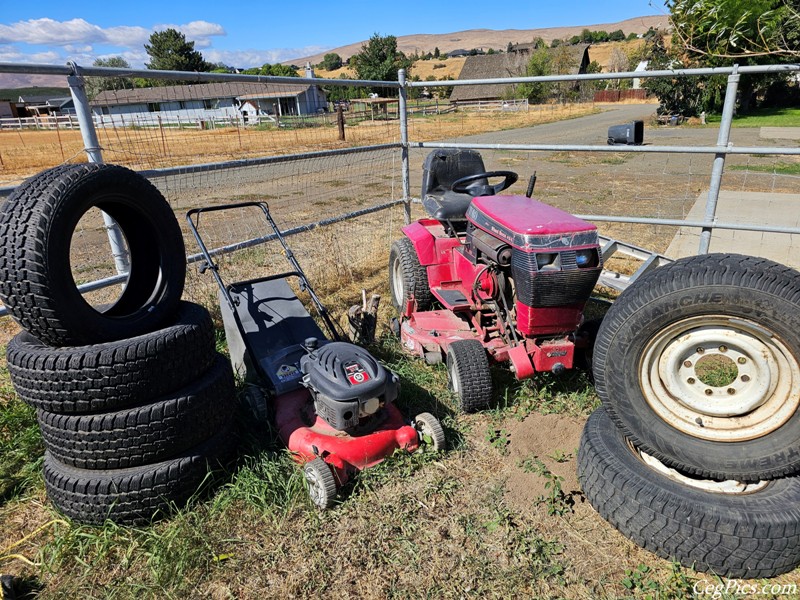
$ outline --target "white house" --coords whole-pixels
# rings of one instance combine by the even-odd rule
[[[166,86],[104,91],[97,95],[91,103],[92,112],[101,123],[111,121],[117,125],[153,124],[158,121],[167,122],[191,122],[220,119],[235,119],[245,122],[257,122],[257,117],[314,114],[325,110],[327,104],[325,96],[318,86],[306,84],[275,84],[239,82]]]

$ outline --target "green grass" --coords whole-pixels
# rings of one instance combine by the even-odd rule
[[[747,114],[734,116],[733,127],[793,127],[800,126],[800,108],[778,108],[776,109],[760,109]],[[719,124],[721,120],[721,115],[717,114],[711,114],[707,116],[707,124]]]
[[[800,175],[800,162],[796,163],[791,163],[779,162],[772,164],[765,164],[761,165],[757,164],[739,165],[731,165],[726,167],[726,169],[738,171],[746,171],[770,173],[774,173],[782,175]]]
[[[40,484],[41,457],[44,449],[43,444],[36,421],[34,409],[18,399],[10,383],[7,369],[4,364],[0,371],[0,507],[3,503],[19,498]],[[4,347],[1,354],[5,354]]]

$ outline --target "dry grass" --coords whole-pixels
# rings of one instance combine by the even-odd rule
[[[225,128],[207,131],[182,129],[135,128],[97,129],[105,161],[137,168],[154,168],[197,163],[200,156],[203,163],[395,142],[399,142],[399,129],[397,120],[369,120],[346,127],[346,142],[338,141],[338,129],[334,125],[293,129],[262,128]],[[83,145],[78,131],[1,130],[0,135],[0,185],[16,184],[24,178],[65,161],[85,160],[81,149]],[[476,133],[534,125],[589,114],[593,110],[591,105],[546,106],[521,113],[475,113],[467,112],[410,119],[409,134],[415,141],[427,141],[458,136],[465,132]]]

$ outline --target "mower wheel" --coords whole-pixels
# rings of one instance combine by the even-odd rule
[[[224,429],[207,441],[168,460],[153,464],[124,469],[104,470],[80,469],[61,463],[49,452],[44,452],[44,478],[47,494],[53,504],[65,515],[82,523],[101,524],[107,519],[119,524],[147,524],[154,520],[167,516],[201,491],[208,488],[209,472],[221,468],[233,458],[239,440],[230,426]]]
[[[668,560],[676,560],[687,567],[725,577],[751,579],[771,577],[790,571],[800,565],[800,476],[748,484],[737,481],[722,481],[701,479],[672,469],[633,446],[609,417],[602,407],[589,417],[582,435],[577,458],[579,479],[585,496],[600,515],[627,537],[642,547]]]
[[[443,428],[440,422],[436,417],[429,413],[425,412],[418,415],[414,418],[414,426],[417,431],[421,441],[424,443],[430,444],[434,452],[440,452],[446,450],[446,440]]]
[[[165,328],[133,338],[93,345],[52,348],[26,332],[19,333],[8,344],[6,354],[11,381],[21,399],[39,409],[62,414],[109,412],[141,403],[144,399],[162,396],[188,385],[209,369],[215,359],[213,324],[208,311],[200,305],[188,302],[180,302],[176,319]]]
[[[256,422],[265,423],[269,421],[268,398],[266,393],[261,387],[250,384],[242,391],[242,400],[250,414],[254,418]]]
[[[432,296],[429,286],[426,268],[420,264],[417,254],[411,241],[405,237],[393,242],[390,252],[389,265],[390,287],[392,304],[400,314],[405,310],[405,305],[412,296],[416,299],[417,311],[427,311],[432,305]]]
[[[25,329],[43,342],[53,346],[87,345],[137,336],[156,329],[174,315],[183,290],[186,271],[185,249],[180,227],[171,208],[159,190],[142,175],[123,167],[107,164],[72,164],[48,170],[22,183],[3,205],[0,215],[0,297],[14,319]],[[117,301],[101,310],[90,305],[77,289],[72,269],[73,235],[83,216],[93,210],[103,211],[117,222],[130,254],[130,273]]]
[[[492,381],[487,354],[480,342],[476,340],[459,340],[450,344],[447,353],[447,367],[449,388],[458,396],[460,410],[464,412],[473,412],[487,407],[491,400],[492,394]]]
[[[37,416],[43,439],[50,454],[61,463],[82,469],[98,470],[119,469],[161,462],[211,438],[229,422],[234,412],[235,384],[229,359],[218,354],[215,364],[188,386],[142,405],[113,412],[84,415],[62,415],[39,410]]]
[[[800,272],[766,259],[730,254],[711,254],[678,260],[642,276],[617,299],[605,317],[594,346],[594,374],[597,392],[612,418],[635,445],[674,469],[709,479],[751,481],[773,479],[800,472]]]
[[[304,465],[303,471],[310,499],[317,507],[323,510],[329,509],[333,504],[336,498],[337,492],[337,485],[331,467],[321,458],[317,457]]]

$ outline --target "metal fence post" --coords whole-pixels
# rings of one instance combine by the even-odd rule
[[[73,73],[67,79],[84,145],[84,149],[87,154],[90,163],[102,163],[103,159],[99,142],[92,117],[90,105],[85,89],[85,83],[83,78],[79,73],[79,67],[75,62],[69,62]],[[115,267],[118,274],[127,274],[130,270],[129,256],[123,235],[117,223],[110,215],[101,211],[115,263]]]
[[[732,73],[728,76],[726,92],[718,135],[717,146],[724,150],[728,148],[739,80],[738,65],[734,65]],[[712,168],[708,197],[704,221],[711,224],[716,218],[716,209],[718,201],[726,156],[726,152],[719,152],[715,156]],[[708,254],[713,227],[705,227],[701,230],[698,254]]]
[[[399,90],[399,113],[400,123],[401,149],[401,162],[402,184],[404,207],[404,223],[408,225],[411,221],[410,167],[409,162],[408,128],[407,113],[407,100],[406,73],[405,69],[400,69],[398,74]]]

